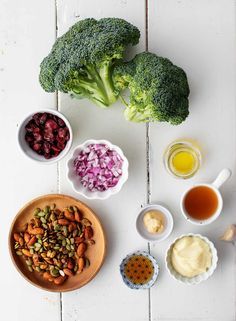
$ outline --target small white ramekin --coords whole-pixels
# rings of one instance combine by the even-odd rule
[[[144,207],[143,208],[137,217],[136,222],[136,229],[140,236],[146,240],[150,242],[159,242],[164,240],[171,234],[173,227],[173,218],[170,212],[167,208],[162,205],[158,204],[149,204]],[[153,234],[148,232],[145,227],[143,222],[144,214],[150,210],[155,210],[159,211],[163,214],[165,221],[165,227],[162,233],[158,234],[158,233]]]
[[[73,138],[73,134],[71,126],[69,122],[65,116],[63,114],[56,110],[50,109],[44,109],[42,110],[36,111],[25,117],[21,123],[19,127],[17,137],[20,150],[29,158],[39,163],[44,164],[52,164],[57,162],[63,158],[69,151],[70,150]],[[29,122],[36,113],[49,113],[57,116],[62,119],[65,123],[68,129],[70,134],[70,138],[65,147],[64,150],[62,150],[58,156],[48,159],[44,158],[44,156],[42,155],[37,154],[36,152],[32,150],[28,144],[25,139],[26,130],[25,129],[26,124]]]
[[[217,251],[213,243],[207,238],[199,234],[195,234],[189,233],[190,234],[182,235],[175,239],[173,243],[171,244],[166,253],[166,267],[170,275],[176,280],[182,283],[189,285],[193,285],[198,284],[206,280],[212,275],[215,270],[217,266],[218,257],[217,255]],[[182,238],[188,236],[193,236],[198,237],[204,241],[209,245],[211,251],[212,257],[212,262],[211,266],[208,271],[207,271],[196,276],[191,278],[185,277],[180,274],[173,268],[171,260],[171,256],[173,247],[176,242]]]
[[[74,150],[72,156],[67,163],[67,176],[68,180],[72,185],[74,191],[82,195],[88,199],[106,199],[115,194],[119,192],[124,184],[128,178],[128,168],[129,164],[127,159],[121,149],[117,146],[113,144],[106,140],[97,140],[91,139],[86,141],[82,144],[77,146]],[[93,192],[88,189],[82,185],[79,176],[75,173],[74,161],[81,151],[85,149],[89,144],[103,144],[107,145],[110,149],[114,150],[120,155],[123,160],[122,170],[122,174],[118,181],[117,185],[104,191],[95,191]]]

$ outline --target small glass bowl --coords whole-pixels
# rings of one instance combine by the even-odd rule
[[[202,158],[201,153],[198,147],[195,143],[190,140],[178,140],[173,142],[166,148],[166,149],[164,153],[164,165],[166,169],[169,174],[176,178],[185,179],[191,178],[192,177],[196,174],[199,169],[201,165]],[[183,172],[179,171],[175,168],[174,169],[173,161],[174,157],[181,152],[186,152],[192,155],[192,156],[194,160],[194,165],[190,171]]]

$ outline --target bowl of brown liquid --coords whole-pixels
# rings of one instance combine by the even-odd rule
[[[127,255],[122,261],[120,265],[120,271],[122,278],[124,282],[129,288],[134,289],[147,289],[153,286],[158,276],[159,272],[159,267],[157,262],[155,258],[148,253],[144,251],[137,251],[137,252]]]
[[[219,174],[213,183],[209,184],[204,183],[195,185],[186,191],[183,195],[181,199],[181,210],[184,217],[190,222],[197,225],[206,225],[211,223],[217,219],[221,213],[223,206],[223,199],[219,188],[229,179],[231,175],[231,171],[228,169],[223,169]]]

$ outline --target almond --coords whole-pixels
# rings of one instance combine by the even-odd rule
[[[77,255],[80,257],[82,257],[84,254],[87,248],[87,245],[84,243],[80,243],[78,246],[77,251]]]
[[[92,230],[91,226],[87,226],[84,230],[84,235],[85,239],[91,239],[93,236],[93,228]]]
[[[83,271],[85,264],[85,262],[84,258],[80,257],[78,260],[78,269],[81,273]]]
[[[67,219],[71,221],[75,221],[75,215],[72,213],[68,211],[70,210],[66,209],[64,211],[64,215],[66,218]]]
[[[62,285],[60,284],[64,283],[64,281],[65,281],[67,277],[65,276],[60,276],[54,279],[54,283],[57,285]]]
[[[66,219],[59,219],[58,221],[58,225],[59,224],[63,226],[69,225],[71,223]]]

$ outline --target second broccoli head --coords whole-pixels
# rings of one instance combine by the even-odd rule
[[[102,107],[106,107],[114,103],[119,95],[119,91],[113,86],[112,77],[112,72],[114,64],[122,58],[125,50],[128,45],[134,45],[138,43],[140,35],[139,30],[134,26],[123,19],[115,18],[107,18],[96,20],[92,18],[88,18],[80,21],[75,24],[61,37],[57,39],[50,53],[42,62],[40,66],[40,70],[39,81],[44,90],[48,92],[60,91],[68,93],[77,98],[87,98]]]
[[[185,72],[180,68],[174,65],[167,59],[148,52],[144,52],[137,55],[132,61],[121,64],[114,69],[113,76],[114,83],[119,91],[127,87],[130,92],[129,102],[126,107],[125,112],[125,119],[136,122],[144,122],[153,121],[168,122],[172,124],[177,125],[184,121],[189,114],[188,107],[188,102],[189,88]]]

